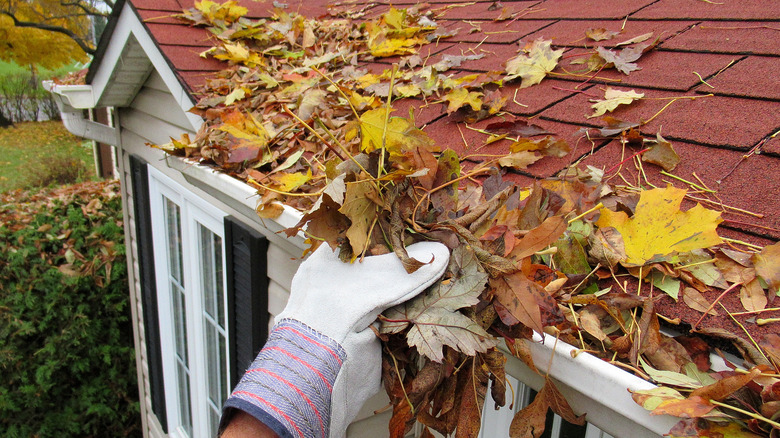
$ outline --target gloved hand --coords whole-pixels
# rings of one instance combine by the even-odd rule
[[[323,245],[302,263],[292,281],[291,294],[286,307],[276,318],[276,323],[265,346],[226,402],[225,413],[231,408],[241,409],[264,423],[281,436],[325,437],[340,438],[365,401],[380,390],[381,345],[370,326],[379,314],[386,309],[411,299],[433,283],[445,272],[449,259],[449,251],[443,244],[422,241],[406,248],[410,256],[426,264],[413,273],[408,275],[395,254],[368,257],[361,263],[348,264],[340,261],[337,256],[327,245]]]

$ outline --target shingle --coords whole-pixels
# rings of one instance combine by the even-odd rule
[[[699,92],[768,99],[780,100],[780,78],[778,74],[780,70],[780,57],[769,57],[751,56],[736,63],[706,82],[714,88],[703,85],[698,88]]]
[[[538,38],[551,39],[554,46],[577,47],[589,47],[602,46],[611,47],[617,44],[648,33],[653,33],[653,38],[666,39],[692,26],[694,22],[680,21],[643,21],[629,20],[625,21],[621,18],[614,20],[562,20],[529,35],[524,39],[531,41]],[[594,41],[586,37],[586,32],[590,29],[602,29],[610,31],[620,32],[620,34],[608,40]]]
[[[750,19],[780,19],[780,10],[773,1],[757,0],[722,1],[718,2],[695,0],[660,0],[633,15],[634,18],[659,19],[722,19],[727,20]]]
[[[448,21],[442,20],[440,22],[445,29],[450,30],[450,29],[459,31],[455,36],[446,39],[446,41],[480,43],[480,42],[493,43],[513,43],[525,38],[529,34],[533,33],[555,22],[551,20],[521,20],[496,22],[494,21],[462,20]]]
[[[613,0],[609,1],[595,0],[579,0],[575,1],[567,0],[548,0],[541,3],[534,8],[536,11],[530,14],[528,18],[540,19],[545,18],[564,18],[587,19],[622,19],[635,12],[654,2],[656,0]]]
[[[653,134],[660,132],[666,137],[712,146],[748,150],[773,131],[778,123],[777,115],[780,111],[780,103],[750,99],[715,96],[678,100],[663,109],[675,97],[689,96],[697,94],[641,89],[636,89],[637,92],[644,92],[646,99],[627,105],[622,105],[610,114],[618,119],[637,123],[643,120],[649,120],[661,111],[651,122],[641,128],[642,132]],[[589,96],[579,95],[553,106],[541,114],[543,118],[577,124],[601,125],[598,119],[587,119],[586,114],[591,114]],[[617,89],[626,90],[622,86]]]
[[[444,19],[455,20],[473,20],[477,19],[492,20],[497,19],[503,15],[508,16],[535,19],[539,18],[534,11],[538,1],[517,1],[504,3],[492,2],[453,2],[447,5],[432,4],[431,8],[438,20]]]
[[[702,51],[720,53],[780,55],[780,44],[778,44],[778,36],[780,32],[780,23],[776,22],[719,22],[707,21],[695,26],[683,33],[667,40],[661,45],[665,49],[688,51]]]
[[[672,52],[658,51],[654,50],[645,54],[635,62],[640,69],[626,75],[613,68],[605,69],[598,73],[594,72],[587,74],[593,77],[592,82],[610,85],[633,86],[681,91],[687,91],[701,83],[699,74],[703,79],[713,75],[728,65],[735,58],[731,55],[707,54]],[[580,49],[567,52],[566,60],[561,63],[567,71],[579,71],[583,66],[570,64],[576,59],[589,56],[590,52]],[[562,77],[564,79],[575,80],[581,82],[588,78]],[[576,57],[577,53],[581,52],[582,56]]]

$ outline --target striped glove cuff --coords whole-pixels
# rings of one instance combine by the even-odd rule
[[[246,412],[265,424],[281,437],[302,437],[311,438],[328,437],[332,388],[346,355],[344,349],[335,341],[294,319],[284,319],[273,328],[265,345],[226,402],[222,412],[227,413],[232,407]]]

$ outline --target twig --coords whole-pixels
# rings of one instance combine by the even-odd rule
[[[437,191],[447,187],[462,180],[467,179],[479,174],[492,170],[489,168],[482,168],[475,170],[443,184],[430,190],[431,191],[426,191],[425,195],[417,202],[413,211],[411,219],[412,225],[415,231],[420,232],[424,231],[417,223],[416,218],[416,214],[420,207],[423,201],[430,198],[431,194]]]
[[[695,332],[699,324],[704,318],[725,295],[733,289],[738,286],[742,285],[742,283],[739,282],[735,283],[718,296],[697,321],[692,326],[690,331]]]
[[[285,112],[286,112],[305,127],[322,142],[329,149],[335,154],[342,160],[346,161],[346,159],[341,155],[337,149],[336,149],[326,140],[309,125],[299,117],[295,114],[285,105],[283,108]],[[343,146],[339,143],[338,145],[344,150]]]
[[[728,219],[724,219],[724,222],[732,223],[735,224],[749,226],[764,229],[766,230],[780,233],[780,229],[769,227],[759,225],[746,222],[744,222]]]
[[[754,339],[750,333],[728,310],[722,303],[718,303],[732,320],[736,324],[742,329],[759,352],[763,356],[767,363],[771,363],[771,362],[759,345]]]
[[[732,168],[728,173],[718,180],[716,182],[719,184],[733,173],[742,162],[754,155],[758,153],[760,149],[767,141],[776,137],[780,131],[780,129],[770,136],[763,139],[757,144],[748,151],[748,153],[741,156],[740,159]]]
[[[719,206],[724,209],[729,210],[758,218],[764,218],[764,214],[756,213],[750,211],[734,207],[721,203],[712,201],[712,200],[705,198],[698,198],[694,196],[690,195],[686,195],[686,197],[692,200],[707,203],[714,205]]]
[[[632,155],[615,165],[607,171],[606,170],[605,175],[610,173],[617,168],[626,162],[641,154],[646,152],[650,150],[650,148],[646,148],[646,149],[641,150]]]
[[[588,93],[584,90],[569,89],[556,86],[551,87],[556,90],[574,93],[580,93],[590,97],[596,98],[600,98],[600,96],[594,94]]]

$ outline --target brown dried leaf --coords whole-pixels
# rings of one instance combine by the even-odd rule
[[[552,244],[563,234],[567,227],[567,224],[564,218],[559,216],[553,216],[546,219],[542,224],[528,232],[522,239],[515,244],[515,249],[511,252],[510,257],[518,261],[530,256]]]
[[[738,390],[742,388],[763,373],[758,367],[754,367],[746,374],[737,373],[719,380],[712,384],[696,389],[691,393],[691,397],[699,396],[706,400],[715,400],[719,401],[724,399]]]
[[[680,162],[680,158],[669,141],[665,140],[659,133],[657,136],[656,144],[650,148],[650,150],[642,154],[642,161],[643,161],[655,164],[661,167],[668,172],[672,171]]]
[[[706,415],[712,411],[716,407],[701,397],[693,395],[684,399],[673,399],[662,402],[656,409],[651,412],[655,415],[661,415],[665,414],[683,418],[698,418]]]
[[[541,286],[531,281],[521,273],[515,273],[490,280],[490,285],[494,292],[498,301],[509,310],[512,315],[523,324],[528,327],[541,334],[543,333],[543,327],[540,308],[534,296],[544,290]]]
[[[585,424],[585,415],[577,416],[551,379],[546,376],[544,386],[535,397],[534,401],[515,415],[510,426],[510,438],[525,438],[530,437],[539,438],[544,431],[547,411],[549,409],[570,423],[581,425]]]
[[[710,308],[710,302],[696,289],[689,287],[685,287],[683,293],[683,300],[689,307],[702,313],[707,312],[709,315],[718,316],[718,312],[714,308]]]
[[[585,31],[586,37],[591,39],[594,41],[600,41],[609,40],[613,38],[621,33],[620,31],[614,31],[608,30],[604,28],[591,28]]]
[[[761,286],[759,281],[757,278],[753,278],[752,280],[743,285],[740,289],[739,297],[742,304],[746,311],[752,311],[763,310],[766,306],[768,302],[766,294]]]
[[[488,377],[487,368],[482,366],[481,355],[477,355],[470,359],[470,366],[462,368],[460,372],[465,373],[468,377],[462,391],[462,397],[455,434],[455,438],[470,438],[478,436],[481,425],[481,411],[485,399],[488,382]]]
[[[756,272],[760,277],[764,279],[769,286],[771,292],[777,293],[780,292],[780,242],[764,247],[760,253],[754,254],[751,258],[754,264]]]

